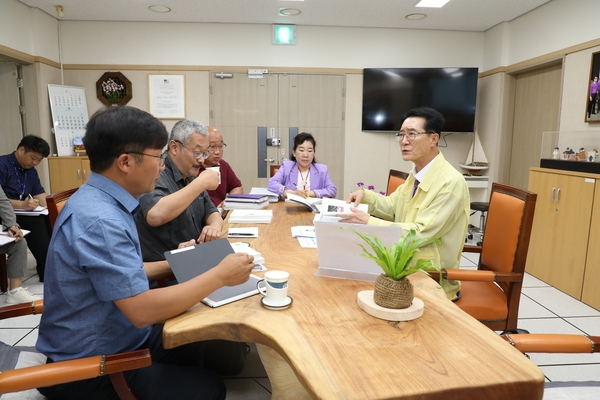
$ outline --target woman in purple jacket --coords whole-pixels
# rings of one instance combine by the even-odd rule
[[[316,163],[315,156],[316,141],[313,136],[309,133],[302,132],[295,137],[293,149],[291,157],[291,161],[284,161],[276,174],[269,179],[268,190],[278,194],[283,198],[288,193],[292,193],[304,198],[311,197],[326,197],[335,198],[338,190],[331,180],[327,171],[327,165]]]

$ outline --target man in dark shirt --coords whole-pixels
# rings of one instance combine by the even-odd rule
[[[223,220],[205,190],[217,188],[219,180],[219,173],[208,169],[197,176],[203,160],[210,154],[208,150],[209,144],[208,133],[204,125],[192,120],[181,120],[173,128],[168,142],[166,163],[154,190],[139,197],[141,210],[136,217],[136,223],[139,233],[144,261],[159,261],[165,259],[163,252],[177,248],[180,243],[193,240],[199,243],[219,239],[221,235]]]
[[[208,125],[209,139],[209,150],[211,154],[204,160],[200,169],[201,174],[206,168],[215,167],[219,167],[219,171],[221,175],[221,181],[217,189],[207,191],[212,201],[217,208],[222,208],[227,194],[240,194],[244,193],[242,183],[229,164],[222,158],[224,151],[227,146],[223,141],[223,137],[217,128]]]
[[[0,157],[0,185],[9,199],[14,209],[34,210],[38,206],[46,207],[46,193],[41,184],[37,171],[34,167],[38,165],[50,152],[49,144],[42,138],[32,135],[28,135],[23,138],[14,152]],[[32,216],[28,215],[17,215],[17,221],[21,228],[31,231],[27,238],[29,248],[36,260],[39,281],[43,283],[47,252],[51,234],[50,224],[47,215]]]

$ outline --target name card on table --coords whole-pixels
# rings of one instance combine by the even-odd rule
[[[370,250],[368,246],[352,229],[363,234],[371,234],[377,236],[385,246],[389,246],[398,241],[402,234],[402,228],[395,226],[381,226],[356,224],[350,224],[335,222],[327,222],[315,220],[314,223],[317,241],[317,247],[319,267],[314,275],[335,278],[373,282],[383,271],[373,260],[360,256],[363,252],[359,244]]]

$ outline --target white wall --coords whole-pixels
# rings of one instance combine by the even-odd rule
[[[32,56],[40,56],[58,62],[59,58],[57,29],[58,23],[56,19],[43,12],[38,9],[31,8],[15,0],[0,0],[0,45],[25,53]]]
[[[484,33],[389,29],[343,28],[304,26],[297,27],[297,46],[275,46],[271,44],[271,25],[175,23],[116,23],[64,21],[62,25],[64,64],[205,65],[280,67],[306,67],[351,68],[406,66],[481,66]]]

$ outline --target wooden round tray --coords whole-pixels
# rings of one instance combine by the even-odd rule
[[[363,310],[374,317],[391,321],[408,321],[413,320],[423,315],[424,309],[424,305],[423,301],[415,297],[410,307],[403,309],[391,309],[382,307],[376,304],[373,299],[373,290],[360,291],[357,296],[358,305]]]

